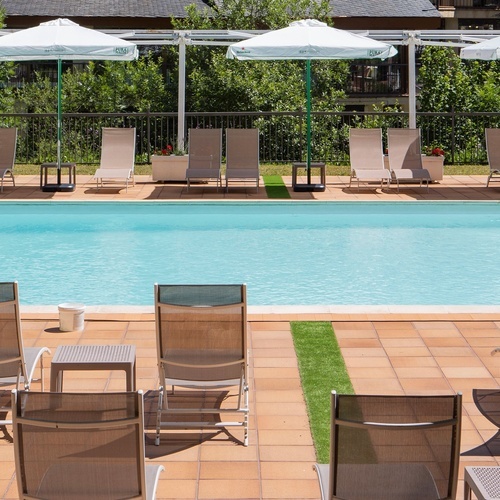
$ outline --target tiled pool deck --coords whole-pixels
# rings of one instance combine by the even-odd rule
[[[157,499],[319,499],[319,490],[316,476],[312,468],[315,458],[289,325],[292,320],[324,320],[332,322],[357,393],[421,394],[462,392],[464,397],[462,443],[462,452],[473,450],[495,434],[495,429],[479,412],[472,401],[471,388],[500,388],[500,355],[493,357],[490,352],[500,345],[500,308],[449,310],[442,308],[414,308],[410,310],[395,308],[304,308],[299,309],[249,308],[250,380],[251,398],[250,445],[246,448],[236,443],[225,434],[216,435],[192,433],[164,434],[160,447],[152,446],[148,430],[147,460],[164,463],[166,469],[160,480]],[[130,343],[137,345],[137,386],[145,391],[147,399],[157,387],[154,318],[151,309],[121,312],[96,308],[86,311],[84,332],[59,332],[56,309],[49,310],[24,307],[22,311],[25,345],[44,345],[53,349],[62,344]],[[266,199],[265,189],[235,189],[228,193],[216,193],[213,187],[194,187],[187,194],[183,185],[159,185],[139,176],[137,185],[128,191],[108,189],[97,192],[87,177],[78,178],[78,189],[73,193],[43,193],[38,189],[38,176],[18,176],[16,189],[7,185],[0,200],[49,200],[240,199],[257,200]],[[328,178],[326,193],[292,193],[292,199],[350,200],[500,200],[500,187],[484,188],[484,177],[448,177],[440,184],[432,186],[428,195],[424,189],[415,188],[383,193],[378,190],[347,190],[347,178]],[[65,376],[65,390],[123,390],[125,385],[121,372],[86,372],[84,377],[72,372]],[[11,429],[9,425],[5,436],[0,428],[0,499],[17,499]],[[478,452],[461,458],[460,479],[463,475],[463,466],[471,464],[500,464],[500,457],[482,456]],[[460,480],[457,498],[463,498],[463,484]],[[47,368],[45,379],[48,388],[49,372]],[[241,431],[232,432],[237,439]]]

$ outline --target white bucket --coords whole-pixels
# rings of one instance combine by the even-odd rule
[[[84,315],[85,305],[78,303],[63,303],[58,306],[59,311],[60,329],[62,331],[80,331],[84,329]]]

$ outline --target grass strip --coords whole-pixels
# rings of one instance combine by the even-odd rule
[[[302,387],[306,403],[311,430],[315,446],[318,463],[329,463],[329,451],[331,419],[330,420],[331,391],[335,390],[339,393],[350,394],[354,392],[337,340],[330,322],[291,322],[291,330],[299,367]]]
[[[290,198],[290,194],[283,181],[281,175],[264,175],[263,178],[265,186],[266,191],[268,198],[285,199]]]

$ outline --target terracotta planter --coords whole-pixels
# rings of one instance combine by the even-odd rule
[[[186,171],[188,164],[188,155],[180,156],[171,155],[169,156],[158,156],[154,155],[151,157],[152,167],[152,181],[185,181],[186,177]]]

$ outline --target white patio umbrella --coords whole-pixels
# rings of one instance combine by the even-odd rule
[[[314,19],[307,19],[292,22],[288,27],[270,32],[230,45],[226,53],[227,58],[235,58],[241,60],[305,60],[306,64],[307,160],[307,166],[308,184],[310,185],[311,146],[311,60],[332,59],[384,59],[394,56],[398,52],[393,46],[362,36],[330,27],[324,23]]]
[[[495,37],[476,44],[472,44],[468,46],[461,49],[460,54],[460,58],[465,59],[495,60],[500,59],[500,37]]]
[[[138,57],[137,46],[131,42],[93,30],[82,27],[68,19],[58,19],[42,23],[36,27],[25,29],[0,37],[0,61],[56,60],[58,64],[57,109],[57,149],[58,187],[49,190],[61,190],[61,138],[62,128],[61,77],[63,60],[110,60],[131,61]],[[68,189],[73,190],[74,186]]]

